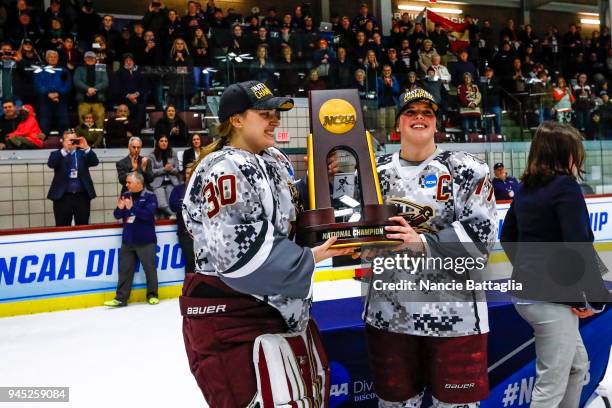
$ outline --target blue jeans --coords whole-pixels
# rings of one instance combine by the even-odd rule
[[[462,122],[464,131],[467,133],[476,132],[478,129],[478,118],[476,117],[462,117]]]
[[[500,106],[499,106],[493,106],[488,108],[488,113],[495,114],[495,118],[486,118],[486,126],[487,134],[494,134],[498,135],[501,134],[502,109]]]
[[[543,107],[539,110],[539,122],[540,124],[544,122],[545,121],[549,121],[553,119],[553,116],[552,109]]]
[[[576,124],[576,128],[581,131],[586,131],[589,123],[590,113],[589,111],[577,110],[575,110]]]
[[[210,73],[204,73],[202,68],[198,67],[194,67],[193,70],[195,85],[196,89],[200,88],[201,87],[206,90],[210,89],[210,85],[212,74]],[[202,80],[202,86],[200,82],[200,81]]]

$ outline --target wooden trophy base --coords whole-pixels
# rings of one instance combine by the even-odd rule
[[[299,245],[313,247],[322,244],[328,239],[335,236],[338,238],[332,248],[358,247],[366,245],[371,246],[384,246],[397,245],[402,240],[394,240],[386,238],[385,226],[398,225],[387,218],[397,215],[397,208],[392,205],[381,204],[383,205],[367,205],[363,207],[362,220],[355,222],[335,222],[334,208],[328,208],[306,211],[298,216],[298,232],[296,241]]]

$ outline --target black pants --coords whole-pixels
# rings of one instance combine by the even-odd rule
[[[193,240],[189,234],[178,234],[178,239],[181,247],[185,265],[185,273],[193,273],[195,270],[195,260],[193,244]]]
[[[130,245],[122,244],[119,257],[119,275],[116,299],[126,304],[130,295],[135,271],[136,259],[140,260],[146,277],[147,287],[147,299],[154,297],[158,297],[158,281],[155,263],[156,253],[156,243],[152,243],[141,245]]]
[[[91,200],[89,196],[86,192],[70,193],[66,192],[59,200],[53,200],[53,208],[56,226],[71,226],[73,217],[74,217],[75,225],[85,225],[89,224],[90,208],[90,204]]]

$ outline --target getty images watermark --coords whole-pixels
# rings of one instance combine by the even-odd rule
[[[487,262],[487,257],[483,256],[474,257],[470,256],[463,257],[459,256],[448,257],[434,256],[428,256],[424,254],[397,253],[392,256],[372,258],[372,288],[377,291],[436,292],[469,291],[491,290],[505,293],[511,291],[522,291],[522,284],[511,279],[495,280],[484,279]]]

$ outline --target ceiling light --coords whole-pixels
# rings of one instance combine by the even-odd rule
[[[580,19],[581,24],[592,25],[600,25],[600,20],[598,19],[594,19],[582,18],[584,19]]]

